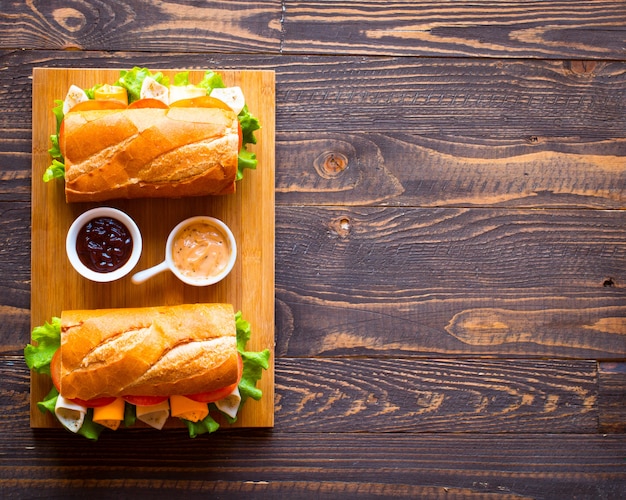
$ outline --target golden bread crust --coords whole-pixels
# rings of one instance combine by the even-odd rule
[[[239,134],[237,117],[233,111],[216,108],[195,108],[173,107],[168,109],[148,108],[113,110],[95,110],[70,112],[65,115],[59,145],[65,161],[65,193],[67,202],[100,201],[117,198],[170,198],[192,196],[228,194],[234,192],[238,161]]]
[[[233,307],[229,304],[186,304],[188,305],[135,308],[64,311],[61,317],[60,392],[65,398],[87,400],[105,396],[121,396],[130,395],[155,396],[186,395],[218,389],[235,383],[238,375],[238,354],[236,346],[236,328]]]

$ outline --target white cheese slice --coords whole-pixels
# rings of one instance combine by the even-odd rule
[[[63,103],[63,113],[66,114],[77,104],[89,100],[89,98],[84,90],[75,85],[71,85],[67,93]]]
[[[87,412],[87,408],[65,399],[63,396],[59,395],[55,407],[55,414],[60,423],[67,429],[76,434],[82,426]]]
[[[227,396],[220,400],[215,403],[216,407],[221,411],[232,418],[236,418],[237,412],[239,408],[241,402],[241,398],[240,393],[238,387],[234,387],[236,388]]]
[[[196,98],[197,97],[206,96],[206,89],[192,85],[180,86],[176,86],[172,85],[169,89],[169,103],[171,104],[174,102],[184,99]]]
[[[227,88],[215,88],[211,91],[210,96],[219,99],[230,107],[235,113],[237,115],[241,112],[245,104],[245,99],[242,91],[240,87],[229,87]]]
[[[164,401],[155,405],[141,406],[136,406],[136,413],[137,419],[147,424],[156,429],[161,430],[163,427],[169,416],[169,400]]]
[[[149,98],[157,99],[169,105],[169,89],[165,86],[159,83],[153,78],[148,76],[143,80],[142,85],[140,92],[140,99]]]

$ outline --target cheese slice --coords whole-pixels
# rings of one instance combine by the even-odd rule
[[[67,429],[76,434],[82,426],[87,412],[87,408],[65,399],[63,396],[59,395],[55,407],[55,414],[60,423]]]
[[[176,417],[191,421],[192,422],[197,422],[204,419],[209,413],[208,404],[194,401],[184,396],[176,395],[170,397],[171,411],[172,417]]]
[[[245,97],[240,87],[229,87],[225,88],[214,88],[209,95],[218,99],[228,105],[233,111],[237,115],[241,112],[245,105]]]
[[[236,388],[228,395],[222,399],[215,402],[216,407],[222,412],[232,418],[236,418],[239,407],[241,402],[241,398],[240,393],[238,387],[234,387]]]
[[[184,99],[206,96],[206,89],[194,86],[195,85],[177,86],[173,85],[169,87],[169,103],[171,104],[174,102]]]
[[[159,83],[152,77],[148,76],[143,80],[142,85],[140,92],[140,98],[151,98],[159,100],[166,104],[169,104],[169,89],[165,86]]]
[[[71,85],[68,91],[64,100],[62,109],[64,114],[66,114],[77,104],[89,100],[89,98],[84,90],[79,87],[75,85]]]
[[[94,422],[107,427],[113,430],[117,430],[119,427],[121,422],[124,418],[124,413],[125,403],[123,399],[118,397],[110,404],[103,406],[94,408],[93,420]]]
[[[169,406],[168,399],[155,405],[141,406],[136,406],[136,413],[137,419],[147,424],[156,429],[161,430],[163,427],[169,416]]]

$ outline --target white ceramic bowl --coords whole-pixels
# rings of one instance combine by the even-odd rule
[[[160,273],[169,270],[180,280],[188,285],[197,286],[208,286],[216,283],[224,279],[232,270],[236,261],[237,255],[237,246],[235,238],[229,227],[222,221],[213,217],[205,216],[196,216],[187,219],[179,223],[170,233],[166,243],[165,256],[165,260],[161,263],[151,268],[136,273],[132,278],[132,282],[136,284],[142,283]],[[187,275],[177,267],[173,256],[175,243],[178,235],[184,228],[198,223],[204,223],[214,227],[226,239],[228,250],[228,259],[225,266],[220,272],[201,277],[195,277]]]
[[[109,207],[99,207],[87,211],[82,214],[73,222],[68,231],[66,241],[66,251],[70,262],[76,271],[85,278],[95,282],[111,282],[119,279],[129,274],[138,262],[142,252],[142,239],[140,231],[133,219],[125,213],[117,209]],[[77,249],[77,238],[82,228],[91,221],[100,217],[108,217],[116,220],[122,223],[128,230],[131,236],[133,245],[130,257],[126,263],[117,269],[110,272],[100,272],[92,270],[84,264],[79,257]]]

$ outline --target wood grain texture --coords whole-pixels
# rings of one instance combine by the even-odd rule
[[[281,358],[277,372],[277,432],[338,432],[382,433],[391,432],[442,433],[575,433],[582,434],[598,432],[598,397],[596,364],[592,361],[578,361],[458,360],[419,360],[398,357],[391,359],[365,359],[333,358],[329,359]]]
[[[48,152],[50,134],[54,133],[56,125],[51,110],[55,99],[63,98],[72,83],[86,89],[98,83],[113,82],[119,77],[119,70],[96,69],[90,70],[36,68],[33,77],[33,167],[32,190],[32,257],[31,328],[43,324],[64,310],[151,306],[204,302],[223,302],[231,304],[251,325],[253,334],[247,347],[252,351],[268,349],[273,353],[274,337],[274,138],[275,77],[272,71],[256,71],[222,72],[224,84],[241,86],[251,111],[264,126],[256,133],[257,145],[249,146],[257,155],[259,164],[257,170],[247,170],[234,195],[175,199],[112,200],[104,205],[122,209],[136,222],[142,234],[143,250],[135,271],[155,266],[163,261],[165,244],[169,232],[182,220],[197,215],[210,215],[224,221],[233,231],[238,247],[237,260],[232,272],[222,282],[210,287],[195,287],[183,284],[171,273],[162,273],[144,284],[134,286],[130,281],[132,274],[111,283],[97,283],[88,281],[75,272],[64,255],[66,232],[74,220],[87,209],[104,204],[84,203],[66,204],[63,181],[43,183],[42,176],[50,161]],[[273,369],[271,365],[258,384],[265,394],[261,402],[253,401],[243,409],[236,425],[265,427],[273,425]],[[51,426],[55,420],[49,415],[42,416],[36,408],[36,402],[42,400],[51,388],[49,377],[33,373],[31,389],[32,403],[31,420],[34,427]],[[199,81],[205,72],[192,70],[189,75],[190,81]],[[164,72],[173,79],[175,71]]]
[[[384,208],[377,207],[277,208],[277,316],[280,333],[277,348],[282,355],[311,356],[416,354],[536,356],[587,358],[623,358],[626,354],[626,310],[625,305],[626,223],[624,211],[587,211]]]
[[[0,427],[0,498],[33,498],[33,491],[49,498],[117,497],[122,498],[359,498],[622,499],[626,490],[625,384],[626,182],[626,5],[622,0],[562,1],[285,1],[228,2],[184,0],[109,2],[0,2],[0,268]],[[128,68],[135,66],[274,70],[276,75],[276,425],[272,430],[230,429],[191,441],[179,428],[156,434],[146,428],[107,434],[95,445],[55,429],[29,429],[29,375],[20,354],[29,333],[31,77],[33,67]]]
[[[46,487],[46,498],[64,498],[105,491],[108,495],[130,493],[140,498],[157,494],[206,495],[212,493],[230,497],[287,495],[291,498],[389,496],[437,498],[446,494],[466,498],[560,498],[575,490],[579,498],[618,498],[626,485],[625,434],[601,435],[596,433],[598,385],[595,362],[490,360],[310,360],[283,358],[277,361],[277,426],[271,431],[225,430],[206,439],[187,440],[183,431],[171,429],[154,438],[152,430],[139,429],[103,435],[94,454],[94,444],[75,439],[68,447],[68,433],[45,429],[28,429],[28,373],[19,353],[0,355],[0,390],[4,410],[0,422],[5,430],[0,466],[0,492],[22,497]]]
[[[598,372],[599,382],[599,398],[598,403],[600,432],[609,433],[622,433],[626,432],[626,386],[626,362],[603,362],[599,364]]]
[[[111,50],[191,52],[247,52],[352,54],[529,58],[624,59],[626,53],[624,49],[626,8],[619,0],[577,4],[576,10],[567,2],[548,2],[529,5],[525,2],[435,2],[406,0],[389,4],[378,0],[365,0],[356,2],[269,0],[253,2],[154,2],[136,0],[129,2],[78,2],[68,5],[9,2],[0,15],[0,46],[18,48],[99,50],[104,46]]]
[[[130,1],[114,0],[97,0],[86,2],[75,2],[68,4],[61,2],[3,2],[0,14],[0,46],[10,48],[73,50],[101,50],[103,46],[110,50],[119,50],[187,52],[209,51],[278,52],[281,41],[281,0],[243,1],[211,1],[195,2],[135,0]]]
[[[284,51],[288,53],[336,53],[394,55],[551,58],[622,59],[626,56],[624,45],[626,37],[626,6],[620,0],[582,3],[555,2],[449,1],[437,2],[404,0],[393,2],[366,0],[356,2],[287,0],[284,24],[285,33]]]
[[[273,58],[214,56],[206,63],[214,67],[275,67],[278,85],[276,110],[278,163],[275,200],[280,204],[315,204],[428,206],[470,206],[618,208],[626,207],[626,63],[600,62],[584,69],[562,61],[495,61],[464,59],[309,57],[303,63],[294,58]],[[197,68],[205,62],[200,56],[168,57],[151,55],[66,52],[60,58],[53,52],[17,54],[3,51],[0,61],[6,69],[0,72],[0,104],[6,111],[0,115],[0,123],[7,128],[7,142],[0,146],[0,156],[7,167],[0,193],[0,199],[29,199],[29,132],[16,127],[30,127],[31,73],[34,65],[93,67],[99,65],[170,67],[181,64]]]
[[[437,433],[526,434],[590,434],[609,428],[598,421],[618,423],[617,413],[610,414],[601,403],[613,397],[613,409],[618,410],[625,403],[614,398],[621,388],[616,384],[598,384],[598,377],[606,377],[607,367],[599,372],[595,361],[488,359],[421,359],[406,357],[368,359],[356,356],[339,358],[295,358],[281,357],[276,360],[276,400],[274,433],[279,434],[308,433]],[[5,420],[27,421],[30,412],[28,395],[29,374],[20,352],[12,351],[0,356],[0,368],[7,405]],[[158,439],[167,438],[174,429],[158,434]],[[101,437],[105,443],[114,438],[108,433]],[[616,426],[612,432],[621,432]],[[124,433],[135,432],[125,428]]]

